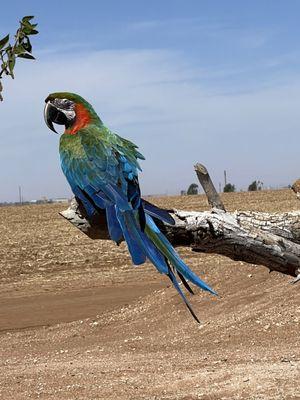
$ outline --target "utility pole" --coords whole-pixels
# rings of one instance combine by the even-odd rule
[[[225,169],[224,172],[224,188],[227,184],[227,174]]]
[[[22,190],[20,185],[19,188],[19,204],[22,205]]]

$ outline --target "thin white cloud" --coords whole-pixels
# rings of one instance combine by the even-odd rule
[[[161,35],[178,36],[184,36],[198,37],[199,41],[208,39],[219,40],[225,43],[230,43],[246,49],[257,49],[263,47],[275,39],[279,32],[277,28],[253,27],[247,27],[232,21],[212,20],[196,17],[189,18],[178,18],[150,20],[143,20],[129,23],[127,27],[129,31],[138,32],[142,34],[160,32]]]

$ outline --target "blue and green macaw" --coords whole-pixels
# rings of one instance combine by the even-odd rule
[[[92,216],[98,209],[105,209],[109,234],[112,240],[119,244],[124,238],[127,244],[132,260],[135,265],[143,264],[147,259],[151,261],[160,273],[165,274],[169,277],[195,319],[199,322],[184,294],[177,279],[176,274],[187,289],[193,293],[187,281],[191,282],[201,288],[214,294],[213,290],[194,273],[189,269],[157,226],[153,217],[170,224],[174,223],[173,218],[165,211],[141,199],[141,194],[138,179],[139,164],[138,159],[144,160],[143,155],[138,151],[136,145],[112,132],[105,126],[90,104],[77,94],[64,92],[50,94],[46,99],[45,114],[45,122],[51,130],[55,131],[53,123],[65,125],[65,131],[61,136],[59,149],[62,169],[75,195],[82,203],[88,216]]]

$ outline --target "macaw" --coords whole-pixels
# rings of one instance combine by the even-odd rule
[[[82,204],[88,216],[92,216],[99,209],[105,210],[109,234],[112,240],[118,244],[125,239],[133,264],[138,265],[143,264],[146,260],[150,260],[160,273],[167,275],[197,322],[199,321],[184,294],[177,276],[189,292],[193,293],[188,281],[208,292],[215,294],[217,293],[204,282],[187,266],[155,223],[155,218],[169,224],[174,224],[174,220],[167,211],[161,209],[142,199],[138,179],[138,171],[141,170],[138,160],[144,160],[144,156],[137,150],[137,146],[130,141],[119,136],[108,129],[103,123],[91,105],[79,95],[67,92],[51,93],[45,100],[44,116],[46,124],[52,131],[56,132],[53,123],[65,125],[65,129],[60,138],[59,150],[62,170],[74,194]]]

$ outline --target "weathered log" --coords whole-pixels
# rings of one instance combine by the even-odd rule
[[[300,272],[300,231],[299,226],[300,212],[277,214],[246,212],[227,213],[217,209],[210,211],[198,212],[174,210],[171,214],[175,221],[175,225],[170,225],[157,221],[160,228],[174,246],[189,246],[195,251],[207,253],[215,253],[224,255],[236,260],[244,261],[255,264],[267,266],[269,269],[293,276],[297,276]],[[68,210],[61,212],[60,214],[92,239],[109,239],[106,222],[104,214],[95,214],[92,221],[82,215],[75,198],[72,203]]]
[[[206,253],[215,253],[229,257],[234,260],[239,260],[258,265],[263,265],[274,271],[300,278],[300,211],[283,213],[265,213],[249,211],[237,211],[233,213],[226,212],[223,204],[213,184],[205,167],[198,163],[195,167],[198,178],[204,189],[210,204],[214,208],[210,211],[200,212],[171,210],[171,214],[175,221],[174,225],[165,224],[160,221],[156,221],[160,228],[174,246],[190,246],[194,251]],[[74,198],[69,208],[59,213],[80,230],[92,239],[110,239],[107,228],[105,212],[100,209],[92,218],[88,217],[79,201]]]

